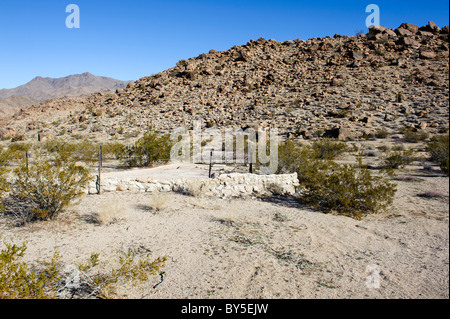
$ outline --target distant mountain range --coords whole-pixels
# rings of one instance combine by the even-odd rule
[[[0,115],[10,114],[21,108],[25,108],[34,104],[51,99],[65,97],[77,97],[93,93],[109,91],[126,87],[129,82],[117,80],[112,78],[97,76],[87,72],[87,73],[72,75],[60,78],[49,78],[37,77],[25,84],[16,88],[10,89],[4,89],[0,90]]]

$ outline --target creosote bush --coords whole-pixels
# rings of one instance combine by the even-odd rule
[[[9,186],[7,182],[6,175],[8,171],[6,168],[6,164],[7,164],[10,158],[10,156],[9,152],[5,151],[4,151],[0,149],[0,213],[4,209],[3,205],[3,201],[2,199],[3,193],[9,190]]]
[[[387,175],[374,176],[369,169],[363,165],[360,156],[357,165],[340,165],[329,159],[322,160],[314,156],[315,152],[311,147],[301,146],[291,140],[279,146],[279,168],[278,173],[288,173],[297,172],[301,189],[300,199],[313,207],[326,212],[334,212],[355,218],[359,218],[369,213],[376,213],[385,209],[391,204],[396,191],[395,184],[390,183]]]
[[[91,165],[97,163],[98,159],[100,146],[102,147],[102,155],[104,159],[108,158],[121,159],[125,156],[125,152],[126,146],[117,142],[112,142],[105,144],[94,143],[86,140],[77,142],[73,142],[56,139],[45,141],[42,145],[43,150],[53,155],[57,155],[61,157],[78,161]]]
[[[388,135],[390,135],[388,131],[384,129],[380,129],[375,132],[375,137],[377,138],[384,139],[388,137],[390,136]]]
[[[430,160],[438,164],[443,172],[448,176],[449,174],[449,134],[443,135],[433,137],[426,147],[426,151],[430,153]]]
[[[170,154],[172,146],[174,145],[170,138],[170,135],[161,135],[151,129],[145,133],[144,136],[137,141],[134,146],[129,147],[126,151],[128,156],[127,160],[125,161],[125,165],[132,167],[146,167],[158,164],[166,163],[170,161]]]
[[[43,158],[39,151],[35,151],[32,156],[33,161],[29,163],[28,168],[24,163],[14,171],[15,177],[12,187],[13,190],[12,195],[17,198],[30,201],[34,207],[30,213],[28,221],[39,220],[51,220],[57,217],[71,202],[79,197],[84,193],[83,189],[87,184],[91,178],[87,169],[81,166],[77,165],[74,159],[56,155],[53,159]]]
[[[30,267],[24,262],[20,261],[27,249],[26,242],[19,246],[7,243],[3,244],[7,247],[0,252],[0,299],[53,299],[57,297],[57,289],[60,279],[60,272],[58,263],[59,259],[59,254],[55,253],[51,261],[44,264],[45,268],[38,272],[30,270]]]
[[[119,259],[119,266],[108,271],[98,271],[96,267],[101,264],[98,253],[93,253],[87,261],[78,265],[72,269],[72,273],[68,273],[60,260],[60,254],[56,251],[51,260],[42,264],[42,269],[30,268],[27,263],[21,261],[27,249],[26,242],[20,246],[4,242],[5,248],[0,251],[0,299],[45,299],[68,298],[113,298],[117,296],[116,291],[117,286],[127,281],[134,283],[142,283],[148,280],[151,276],[160,274],[168,257],[159,257],[152,261],[148,258],[142,258],[131,253],[122,254]],[[77,280],[73,280],[74,274]]]
[[[402,130],[401,128],[401,133],[403,133],[405,141],[411,143],[418,143],[427,139],[428,139],[429,135],[427,132],[419,130],[419,131],[414,130],[416,129],[410,128],[403,128]]]
[[[319,159],[327,160],[331,160],[335,159],[342,154],[348,149],[347,145],[343,142],[336,141],[332,139],[326,138],[322,138],[312,144],[312,149],[314,158]]]
[[[415,150],[404,150],[400,151],[396,151],[388,152],[386,156],[384,158],[384,166],[387,168],[395,169],[402,168],[414,162],[415,158],[414,153],[415,155]]]

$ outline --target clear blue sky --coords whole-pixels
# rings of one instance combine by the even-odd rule
[[[369,3],[378,4],[381,12],[381,25],[396,29],[403,21],[423,26],[431,19],[441,27],[449,24],[449,4],[447,0],[420,1],[394,0],[342,1],[258,0],[194,0],[176,1],[130,0],[126,1],[110,0],[0,0],[0,88],[11,88],[24,84],[36,76],[57,77],[86,72],[126,80],[136,80],[174,66],[178,60],[194,57],[211,49],[224,50],[260,37],[282,41],[300,38],[305,40],[314,37],[332,36],[336,34],[352,35],[361,30],[367,31],[365,21],[368,14],[364,10]],[[69,14],[65,12],[66,6],[72,3],[80,7],[81,29],[68,29],[65,24],[66,18]]]

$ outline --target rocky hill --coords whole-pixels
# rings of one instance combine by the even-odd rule
[[[194,119],[201,119],[204,126],[276,127],[287,136],[317,136],[329,132],[343,138],[370,134],[380,129],[393,132],[403,127],[410,127],[435,133],[448,126],[449,106],[449,59],[448,26],[441,28],[430,22],[422,27],[405,23],[395,29],[380,27],[371,28],[370,33],[352,37],[336,35],[330,37],[280,42],[260,38],[222,52],[213,50],[191,59],[178,62],[176,66],[153,76],[143,78],[111,94],[100,93],[76,98],[56,99],[25,110],[2,124],[13,132],[22,133],[31,137],[42,131],[60,135],[93,135],[97,140],[117,136],[139,134],[148,126],[165,131],[181,126],[190,127]],[[49,122],[57,119],[59,124],[51,126]]]
[[[0,118],[2,117],[11,116],[15,113],[21,109],[23,109],[39,103],[39,101],[33,99],[28,97],[18,96],[14,95],[7,98],[0,100]]]

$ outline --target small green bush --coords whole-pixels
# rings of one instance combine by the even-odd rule
[[[28,220],[44,220],[53,219],[74,200],[84,194],[83,189],[91,179],[89,172],[86,168],[77,165],[74,159],[58,156],[53,159],[44,158],[37,150],[33,155],[34,161],[27,167],[24,162],[19,168],[14,170],[15,180],[13,183],[13,197],[19,198],[25,200],[30,201],[34,207]]]
[[[9,186],[7,182],[6,175],[8,171],[6,168],[6,166],[10,158],[10,153],[6,151],[0,149],[0,212],[4,210],[3,201],[2,199],[3,193],[8,191],[9,190]]]
[[[340,155],[347,151],[347,146],[345,143],[337,141],[327,138],[323,138],[313,143],[312,148],[314,158],[319,159],[328,160],[332,160],[336,158]]]
[[[306,157],[300,155],[304,150],[300,144],[295,142],[291,140],[287,140],[286,142],[279,145],[278,154],[278,167],[277,174],[292,173],[297,171],[301,165],[299,160]]]
[[[387,153],[387,156],[384,157],[384,167],[394,169],[402,168],[414,162],[415,158],[414,153],[415,155],[415,150],[404,150],[402,151],[395,151]]]
[[[123,159],[126,155],[126,147],[124,144],[117,142],[112,142],[104,144],[98,144],[85,140],[77,142],[70,142],[56,139],[54,140],[48,140],[42,144],[42,148],[49,153],[58,155],[65,158],[70,158],[91,165],[97,163],[100,146],[102,147],[102,154],[104,159],[108,158]]]
[[[389,182],[386,178],[379,176],[373,176],[368,169],[361,166],[351,165],[342,165],[323,174],[319,174],[317,182],[323,183],[319,187],[315,186],[307,191],[302,197],[314,206],[320,208],[328,212],[334,211],[340,214],[360,219],[364,214],[371,213],[375,213],[387,208],[392,203],[394,195],[396,191],[395,185]]]
[[[78,142],[71,142],[57,139],[45,141],[42,145],[42,148],[49,153],[66,159],[70,159],[83,162],[87,164],[92,164],[96,163],[98,159],[99,149],[99,145],[85,140]]]
[[[160,274],[168,257],[159,257],[152,261],[148,258],[139,258],[131,253],[124,254],[119,260],[119,267],[106,271],[98,271],[97,267],[100,263],[99,254],[93,253],[87,262],[77,265],[79,283],[68,285],[69,276],[65,278],[59,252],[55,252],[51,260],[43,263],[43,269],[30,268],[27,263],[21,261],[27,249],[26,242],[19,246],[4,242],[5,248],[0,251],[0,299],[42,299],[71,298],[75,296],[79,298],[116,298],[116,287],[125,281],[142,282],[148,281],[151,276]]]
[[[132,167],[146,167],[169,162],[171,149],[174,144],[170,139],[170,135],[161,135],[151,129],[145,133],[143,137],[138,140],[135,145],[127,148],[127,153],[128,157],[125,162],[125,165]]]
[[[112,158],[120,160],[124,158],[126,155],[127,146],[121,143],[117,142],[111,142],[104,145],[102,145],[102,153],[104,158]]]
[[[443,135],[433,137],[426,147],[426,151],[430,153],[430,160],[438,164],[443,172],[447,175],[449,175],[449,134]]]
[[[148,280],[150,276],[159,275],[167,260],[167,256],[159,257],[152,261],[149,258],[141,260],[136,260],[132,253],[128,253],[119,258],[120,267],[114,268],[107,274],[101,273],[96,275],[92,281],[94,286],[98,292],[97,298],[106,299],[113,298],[116,294],[116,285],[125,280],[137,282],[144,282]]]
[[[293,141],[288,141],[279,146],[279,168],[278,173],[288,173],[297,172],[300,184],[301,192],[300,199],[313,207],[326,212],[334,212],[355,218],[361,218],[364,214],[376,213],[386,208],[392,203],[396,190],[395,184],[390,183],[388,177],[384,175],[374,176],[367,168],[362,165],[361,158],[358,159],[358,165],[340,165],[330,160],[322,160],[315,157],[316,151],[309,147],[303,147]]]
[[[380,139],[384,139],[388,137],[390,136],[388,135],[390,135],[388,131],[384,129],[380,129],[375,132],[375,137]]]
[[[412,143],[418,143],[422,141],[426,141],[428,139],[429,135],[427,132],[423,131],[416,131],[412,128],[405,128],[400,131],[403,133],[405,142]]]
[[[20,261],[27,249],[26,242],[19,246],[7,243],[3,244],[7,247],[0,252],[0,299],[53,299],[57,297],[57,288],[60,281],[60,273],[58,265],[59,261],[59,254],[55,253],[51,261],[45,264],[46,266],[42,271],[38,272],[30,270],[29,266],[24,262]]]
[[[25,153],[30,151],[32,146],[31,144],[22,142],[14,142],[9,144],[7,150],[10,155],[11,158],[18,159],[18,160],[22,159],[26,157]]]

